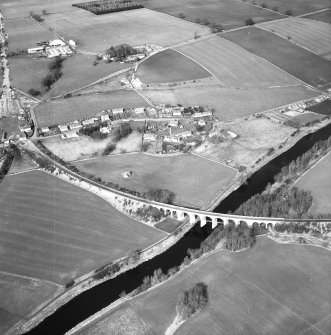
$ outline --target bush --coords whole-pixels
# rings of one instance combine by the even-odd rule
[[[252,18],[248,18],[245,22],[246,25],[254,25],[255,23]]]
[[[30,89],[29,89],[27,93],[30,94],[30,95],[35,97],[41,95],[41,92],[38,90],[36,90],[32,88]]]
[[[289,9],[285,11],[285,15],[292,16],[293,14],[293,12]]]
[[[107,145],[102,155],[104,155],[104,156],[109,154],[115,150],[116,148],[116,144],[111,143]]]
[[[179,18],[184,19],[185,17],[186,16],[182,13],[179,13],[178,16]]]
[[[71,287],[75,284],[75,280],[73,279],[71,280],[65,284],[65,288],[67,289]]]

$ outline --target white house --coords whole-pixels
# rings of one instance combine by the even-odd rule
[[[42,129],[41,127],[41,132],[44,134],[50,131],[49,128],[50,127],[43,127]]]
[[[58,127],[60,131],[60,132],[64,132],[68,131],[68,126],[66,125],[59,125]]]
[[[94,119],[92,118],[93,119],[89,119],[85,120],[82,122],[83,126],[87,126],[95,124],[94,123]]]
[[[73,40],[69,40],[69,42],[68,42],[70,47],[74,48],[75,49],[76,48],[76,44]]]
[[[173,113],[173,117],[181,117],[182,115],[181,111],[176,110],[174,111],[173,111],[172,115]]]
[[[101,115],[101,119],[100,117],[102,123],[103,122],[109,121],[109,115],[107,114],[105,115]]]
[[[55,40],[53,40],[49,42],[49,46],[53,47],[58,46],[64,46],[66,45],[65,42],[61,41],[63,40],[57,39]]]
[[[143,136],[144,141],[154,141],[156,140],[156,136],[155,134],[148,133],[144,134],[144,138]]]
[[[178,127],[178,123],[179,124],[177,120],[173,120],[169,121],[169,124],[167,124],[171,127]]]
[[[82,124],[77,121],[69,125],[70,130],[78,130],[82,128],[83,127]]]
[[[64,139],[62,140],[67,139],[79,137],[76,131],[70,130],[72,131],[63,132],[65,133],[61,134],[61,138]]]
[[[111,129],[107,127],[101,127],[100,130],[101,133],[105,134],[109,134],[111,131]]]
[[[145,112],[145,108],[143,107],[136,107],[138,108],[134,108],[135,115],[136,114],[143,114]]]
[[[116,109],[112,109],[113,116],[114,115],[121,114],[125,111],[124,110],[123,108],[114,108]]]

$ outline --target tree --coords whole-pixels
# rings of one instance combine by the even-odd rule
[[[179,13],[178,16],[179,18],[184,19],[185,17],[186,16],[182,13]]]
[[[195,21],[195,23],[200,24],[201,23],[201,19],[200,18],[196,18]]]
[[[38,90],[36,90],[32,88],[30,89],[29,89],[27,93],[30,94],[30,95],[35,97],[41,95],[41,92]]]
[[[289,9],[285,11],[285,15],[292,16],[293,14],[292,10],[290,9]]]
[[[204,18],[203,21],[203,25],[208,25],[211,23],[207,20],[209,19]]]
[[[267,8],[267,4],[266,3],[262,3],[261,6],[263,8]]]
[[[254,25],[255,23],[253,19],[252,18],[248,18],[245,22],[246,25]]]
[[[279,7],[275,6],[271,9],[274,11],[278,12],[278,8]]]
[[[194,39],[197,39],[201,36],[199,36],[198,32],[194,32]]]
[[[42,12],[43,15],[47,15],[48,14],[46,9],[43,9]]]

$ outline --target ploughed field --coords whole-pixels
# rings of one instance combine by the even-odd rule
[[[301,189],[307,189],[311,191],[313,196],[313,205],[311,209],[313,213],[331,213],[331,173],[330,169],[331,163],[331,154],[329,153],[326,157],[319,161],[316,165],[300,178],[296,185],[298,187]]]
[[[259,22],[266,21],[282,17],[281,15],[267,10],[246,4],[245,2],[228,0],[205,0],[201,1],[189,0],[169,0],[165,1],[161,0],[148,0],[146,1],[141,1],[144,6],[148,8],[178,17],[184,15],[184,19],[194,22],[198,19],[202,22],[207,21],[210,23],[214,23],[221,24],[226,29],[244,26],[247,18],[253,18],[255,22]]]
[[[331,275],[331,259],[327,250],[318,247],[280,244],[263,237],[258,239],[254,248],[237,253],[219,251],[200,261],[154,289],[132,299],[129,304],[125,303],[82,330],[77,334],[102,335],[107,334],[107,328],[116,323],[119,329],[123,329],[120,334],[128,334],[132,323],[127,324],[125,314],[136,324],[138,330],[143,323],[147,328],[146,332],[164,334],[176,315],[176,304],[178,295],[199,282],[204,282],[208,288],[209,301],[205,308],[187,321],[176,331],[176,335],[190,334],[194,335],[235,334],[268,334],[272,335],[313,334],[311,335],[328,334],[331,326],[330,319],[329,279]]]
[[[35,113],[39,127],[45,126],[56,125],[94,116],[106,109],[142,107],[147,106],[147,102],[135,92],[130,90],[118,90],[105,94],[85,95],[59,100],[52,100],[38,105],[35,109]]]
[[[176,50],[181,52],[190,57],[203,66],[209,71],[226,87],[267,87],[274,86],[295,85],[299,83],[298,80],[278,69],[271,64],[263,60],[232,43],[224,39],[217,36],[212,37],[177,47]]]
[[[169,89],[153,89],[143,90],[143,94],[151,100],[155,104],[170,104],[174,105],[179,104],[186,106],[202,105],[211,108],[215,108],[215,116],[221,121],[228,121],[247,116],[273,108],[278,107],[318,95],[315,91],[302,86],[281,87],[264,89],[253,88],[249,89],[224,88],[219,85],[213,85],[197,84],[186,87],[176,87]]]
[[[305,16],[305,18],[309,19],[323,22],[331,24],[331,10],[326,10],[328,11],[325,11],[309,15]]]
[[[164,237],[163,233],[131,219],[123,215],[103,200],[95,195],[40,171],[35,171],[6,177],[0,185],[0,205],[1,209],[0,226],[0,246],[2,251],[0,257],[0,267],[2,271],[18,275],[29,276],[62,284],[73,278],[78,277],[114,260],[124,256],[134,249],[147,247]]]
[[[270,32],[254,27],[247,28],[223,33],[220,36],[233,42],[245,49],[263,58],[296,77],[304,82],[321,89],[327,89],[331,87],[331,79],[330,62],[311,52],[294,44],[287,40]]]
[[[198,26],[189,22],[146,9],[139,9],[101,15],[96,15],[84,10],[77,9],[74,11],[53,14],[45,16],[44,24],[53,29],[61,35],[68,39],[73,39],[77,44],[79,48],[90,52],[99,53],[104,52],[108,47],[125,43],[133,46],[146,44],[154,44],[162,46],[168,46],[191,39],[193,39],[195,31],[201,36],[209,33],[209,29],[202,26]]]
[[[212,75],[206,70],[194,61],[186,57],[173,49],[167,49],[149,58],[140,64],[136,73],[135,77],[140,79],[144,84],[175,82],[205,78]]]
[[[311,51],[328,59],[331,54],[331,25],[322,22],[299,18],[288,18],[264,23],[258,25],[259,28],[265,29],[291,41]]]
[[[221,189],[235,177],[236,171],[223,165],[193,155],[187,154],[165,157],[153,156],[139,153],[135,154],[110,156],[77,162],[74,164],[78,169],[98,177],[107,182],[111,181],[123,187],[133,190],[145,192],[153,188],[161,188],[173,191],[176,195],[175,201],[183,205],[187,204],[191,206],[200,207],[207,204]],[[132,177],[125,179],[121,176],[121,173],[129,170],[133,172]]]

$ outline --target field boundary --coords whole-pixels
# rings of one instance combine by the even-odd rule
[[[260,8],[258,9],[269,11],[279,15],[282,15],[286,17],[289,17],[289,15],[286,15],[286,14],[275,11],[269,8],[264,8],[260,6],[256,5],[258,4],[249,3],[241,0],[237,0],[235,1],[239,2],[249,5],[253,7]],[[270,21],[265,21],[267,22],[274,21],[272,20],[268,20]]]
[[[295,17],[302,17],[311,15],[320,13],[322,12],[331,10],[331,7],[323,9],[308,13],[302,14]],[[321,22],[323,21],[318,21]]]

